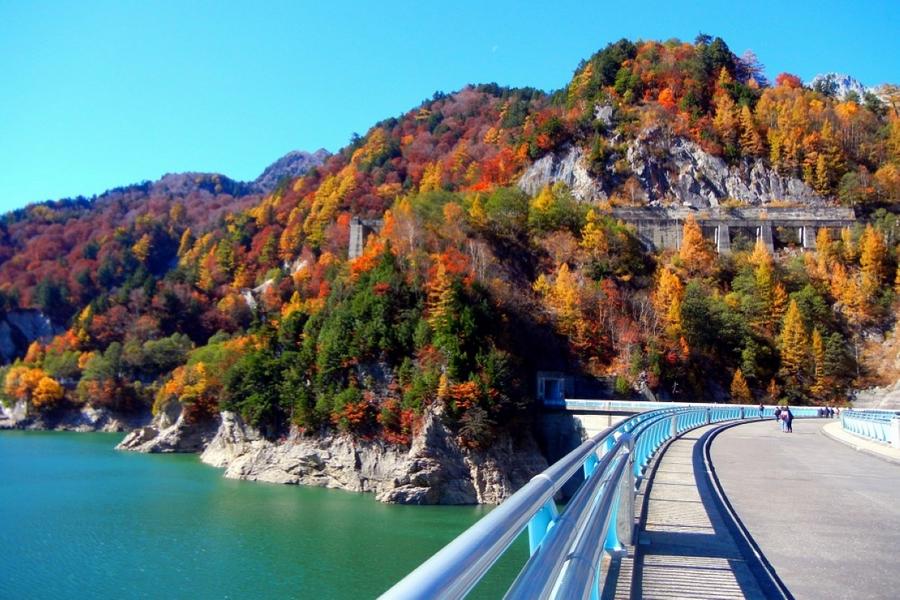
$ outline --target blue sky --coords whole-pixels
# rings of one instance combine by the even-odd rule
[[[848,72],[868,85],[900,81],[900,3],[887,1],[865,3],[819,1],[810,4],[765,1],[733,3],[693,2],[495,2],[457,0],[450,2],[334,2],[80,1],[0,0],[0,211],[42,200],[101,192],[108,188],[179,171],[217,171],[237,179],[253,179],[271,162],[291,149],[339,149],[354,132],[364,133],[376,120],[401,114],[437,90],[452,91],[468,83],[489,82],[554,89],[566,84],[579,60],[618,38],[693,39],[699,31],[723,37],[736,54],[753,48],[771,77],[786,70],[808,79],[822,71]]]

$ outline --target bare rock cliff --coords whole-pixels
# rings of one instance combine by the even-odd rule
[[[294,430],[286,440],[268,441],[233,413],[223,412],[215,434],[206,444],[200,458],[208,464],[225,469],[225,477],[288,484],[299,484],[374,493],[379,501],[408,504],[454,504],[499,503],[523,485],[533,476],[546,468],[547,464],[530,433],[516,437],[504,434],[490,449],[482,451],[461,447],[443,424],[438,409],[428,412],[421,431],[416,435],[410,448],[390,446],[380,441],[364,441],[345,434],[316,437],[303,436]],[[171,448],[187,448],[193,446],[196,438],[178,440],[178,420],[153,436],[151,431],[136,431],[119,448],[143,451],[167,451]]]
[[[752,205],[762,205],[775,201],[785,201],[808,205],[822,205],[823,199],[799,179],[781,175],[767,166],[763,160],[744,160],[736,164],[728,164],[722,159],[705,152],[700,146],[684,138],[669,136],[656,127],[645,131],[635,140],[628,144],[623,154],[612,152],[602,169],[589,170],[582,149],[571,147],[548,154],[533,163],[518,181],[519,187],[533,195],[546,185],[563,182],[571,189],[574,196],[583,201],[605,200],[617,190],[636,204],[674,203],[697,208],[714,207],[729,199]],[[623,186],[628,180],[638,185]]]

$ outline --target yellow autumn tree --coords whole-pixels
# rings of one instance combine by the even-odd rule
[[[558,268],[553,283],[546,286],[544,296],[547,306],[556,316],[562,331],[568,334],[573,334],[577,327],[580,316],[580,288],[577,278],[570,270],[567,264],[563,263]]]
[[[813,383],[810,390],[817,399],[825,399],[829,386],[826,374],[826,356],[823,338],[817,327],[813,331],[811,344],[813,364]]]
[[[723,143],[727,146],[736,147],[738,142],[738,134],[739,118],[735,103],[728,92],[717,94],[714,102],[715,110],[713,121],[713,126]]]
[[[4,380],[4,393],[9,397],[17,401],[23,401],[28,402],[32,401],[33,394],[41,380],[46,375],[42,369],[27,366],[19,364],[12,367],[8,371]]]
[[[451,317],[453,297],[452,279],[443,262],[437,259],[434,277],[428,287],[428,296],[427,303],[428,315],[427,319],[433,330],[437,331],[445,329],[448,321]]]
[[[691,273],[707,272],[715,259],[714,255],[707,242],[703,237],[701,227],[692,215],[684,221],[681,245],[679,255],[686,269]]]
[[[41,411],[50,409],[56,406],[59,401],[63,399],[64,393],[62,386],[54,379],[48,376],[43,376],[37,383],[32,394],[32,404],[37,410]]]
[[[806,362],[808,345],[807,334],[799,307],[796,301],[792,299],[784,318],[779,348],[781,363],[781,372],[786,380],[791,380],[796,384],[801,381]]]
[[[740,144],[742,152],[745,156],[754,157],[762,156],[764,149],[764,145],[760,134],[755,125],[752,114],[748,106],[746,104],[742,106],[739,116],[740,132]]]
[[[676,273],[667,266],[661,269],[657,281],[656,287],[652,297],[654,306],[663,323],[668,334],[674,338],[681,333],[681,306],[684,295],[684,285]]]
[[[606,232],[594,210],[590,209],[586,216],[586,223],[582,230],[582,237],[580,246],[591,260],[597,260],[607,255],[609,248]]]
[[[181,236],[178,250],[176,255],[180,258],[190,250],[193,244],[193,236],[190,227],[189,227],[184,230]]]
[[[831,237],[827,228],[822,227],[817,230],[815,243],[819,276],[823,277],[827,275],[829,267],[834,259],[834,255],[832,247]]]
[[[846,227],[841,230],[841,250],[844,260],[849,263],[856,260],[857,253],[857,249],[853,239],[853,234],[849,227]]]
[[[144,234],[132,247],[132,252],[137,259],[142,263],[146,263],[152,248],[152,240],[149,234]]]
[[[28,364],[36,365],[42,361],[44,357],[44,349],[39,341],[34,341],[29,346],[23,361]]]
[[[732,403],[741,404],[750,404],[753,399],[748,385],[744,377],[741,369],[740,368],[735,371],[730,388]]]
[[[425,192],[437,190],[441,189],[442,183],[442,168],[440,163],[436,161],[426,164],[419,186],[419,191],[424,193]]]
[[[487,214],[480,194],[474,197],[468,212],[471,223],[477,227],[484,227],[487,222]]]
[[[885,280],[885,263],[887,255],[887,248],[883,235],[869,224],[866,228],[860,241],[860,262],[862,278],[862,292],[870,302],[877,293]]]

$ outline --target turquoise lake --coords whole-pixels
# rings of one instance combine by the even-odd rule
[[[195,455],[144,455],[114,451],[121,434],[0,431],[0,598],[370,598],[378,595],[487,512],[484,507],[417,507],[380,504],[370,495],[323,489],[226,480],[220,470],[203,465]],[[498,598],[527,558],[527,545],[522,536],[471,597]]]

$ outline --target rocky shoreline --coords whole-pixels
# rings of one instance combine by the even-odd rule
[[[438,409],[430,409],[409,447],[389,445],[380,440],[365,440],[338,433],[321,436],[304,435],[295,429],[278,441],[268,440],[234,413],[224,412],[206,424],[189,424],[176,402],[153,418],[148,414],[127,417],[102,409],[87,407],[46,416],[28,416],[22,403],[10,408],[0,406],[0,429],[129,432],[118,446],[118,450],[151,453],[199,453],[203,463],[223,469],[226,478],[286,484],[305,485],[372,493],[380,502],[406,504],[499,504],[548,466],[531,432],[501,435],[489,449],[481,450],[463,447],[444,425]]]
[[[129,432],[150,422],[152,417],[149,412],[137,414],[119,414],[106,409],[87,406],[75,409],[57,411],[46,415],[28,415],[24,402],[19,402],[10,408],[0,404],[0,430],[38,430],[84,432]]]
[[[362,440],[347,434],[307,436],[293,429],[286,438],[276,441],[267,440],[234,413],[224,412],[212,423],[199,426],[186,424],[181,414],[160,414],[151,425],[133,430],[120,444],[117,449],[142,452],[200,452],[202,462],[225,470],[224,477],[284,484],[306,485],[373,493],[378,501],[405,504],[495,504],[503,501],[548,465],[531,434],[518,436],[504,435],[490,448],[482,451],[461,447],[443,424],[438,410],[426,414],[423,425],[408,448],[389,445],[377,440]]]

